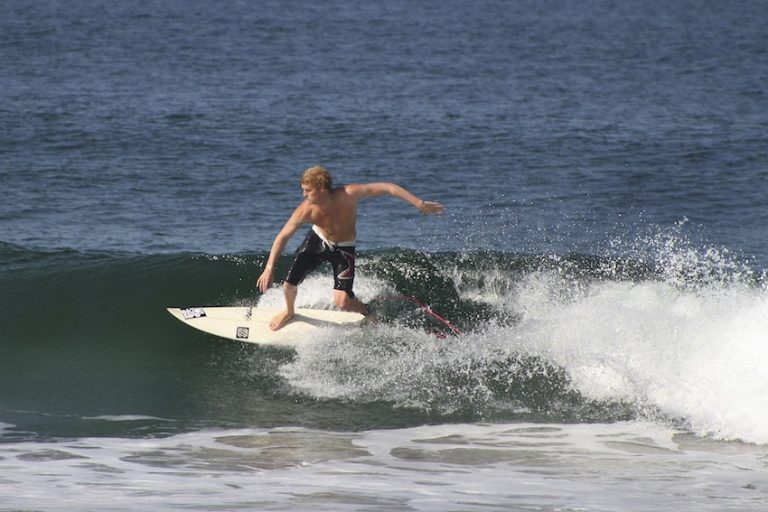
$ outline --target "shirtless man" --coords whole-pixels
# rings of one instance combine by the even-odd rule
[[[274,240],[266,266],[257,283],[259,289],[263,292],[267,291],[273,282],[274,267],[288,241],[303,224],[312,223],[312,227],[299,249],[283,285],[286,309],[270,321],[271,330],[278,330],[289,322],[295,314],[295,302],[299,285],[309,272],[326,260],[332,263],[334,275],[333,302],[342,310],[368,314],[368,307],[354,296],[353,292],[357,204],[360,199],[373,196],[390,195],[408,202],[423,214],[443,214],[441,203],[424,201],[400,186],[390,183],[350,184],[333,188],[330,174],[323,167],[315,166],[306,170],[300,182],[305,199],[295,210]]]

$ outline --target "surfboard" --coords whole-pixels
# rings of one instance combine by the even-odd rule
[[[188,308],[167,308],[168,312],[182,322],[201,331],[223,338],[244,342],[292,347],[307,339],[315,330],[332,327],[352,327],[360,324],[364,316],[358,313],[304,308],[297,308],[294,319],[278,331],[272,331],[269,326],[269,321],[283,309],[281,308],[257,307],[190,307]]]

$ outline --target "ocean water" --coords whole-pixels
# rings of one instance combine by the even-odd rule
[[[768,212],[768,5],[764,2],[493,1],[459,2],[142,1],[132,2],[30,0],[2,4],[0,26],[0,511],[325,510],[764,511],[768,505]],[[261,294],[254,287],[276,233],[302,198],[297,180],[304,169],[319,162],[331,170],[337,182],[393,181],[447,207],[443,217],[425,217],[393,197],[369,199],[359,207],[356,293],[365,301],[397,293],[416,296],[462,329],[460,336],[434,336],[439,327],[406,303],[386,303],[385,322],[356,331],[321,330],[292,351],[228,342],[191,330],[166,314],[165,306],[281,304],[279,288]],[[331,309],[329,275],[319,270],[301,286],[299,305]],[[301,238],[298,234],[277,266],[282,277]]]

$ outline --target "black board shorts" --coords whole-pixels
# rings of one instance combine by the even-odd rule
[[[354,298],[353,288],[355,269],[355,246],[337,246],[320,238],[314,230],[310,230],[297,251],[296,256],[289,270],[285,281],[294,285],[300,284],[310,272],[326,261],[332,263],[334,278],[334,289],[345,291],[350,297]]]

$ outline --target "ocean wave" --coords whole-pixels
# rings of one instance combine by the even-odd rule
[[[424,418],[590,422],[642,418],[675,423],[703,435],[765,444],[767,378],[761,370],[768,361],[768,296],[763,277],[728,255],[711,249],[697,249],[680,240],[662,237],[629,248],[619,255],[553,255],[479,251],[430,253],[392,249],[359,254],[356,293],[365,301],[396,294],[417,296],[460,328],[463,334],[434,336],[440,327],[407,302],[383,301],[381,323],[353,333],[324,330],[293,354],[232,343],[215,344],[209,337],[178,324],[164,312],[165,306],[280,304],[283,298],[277,287],[260,296],[254,286],[267,254],[223,255],[184,254],[162,255],[91,254],[67,251],[40,253],[5,244],[0,252],[0,265],[15,269],[0,276],[4,298],[0,318],[2,345],[0,382],[6,390],[5,407],[20,409],[70,409],[86,417],[179,416],[243,418],[242,403],[221,397],[255,388],[270,400],[322,400],[362,409],[388,404],[395,410],[416,410]],[[318,271],[302,284],[299,306],[331,307],[330,277]],[[289,255],[279,261],[278,275],[288,269]]]

